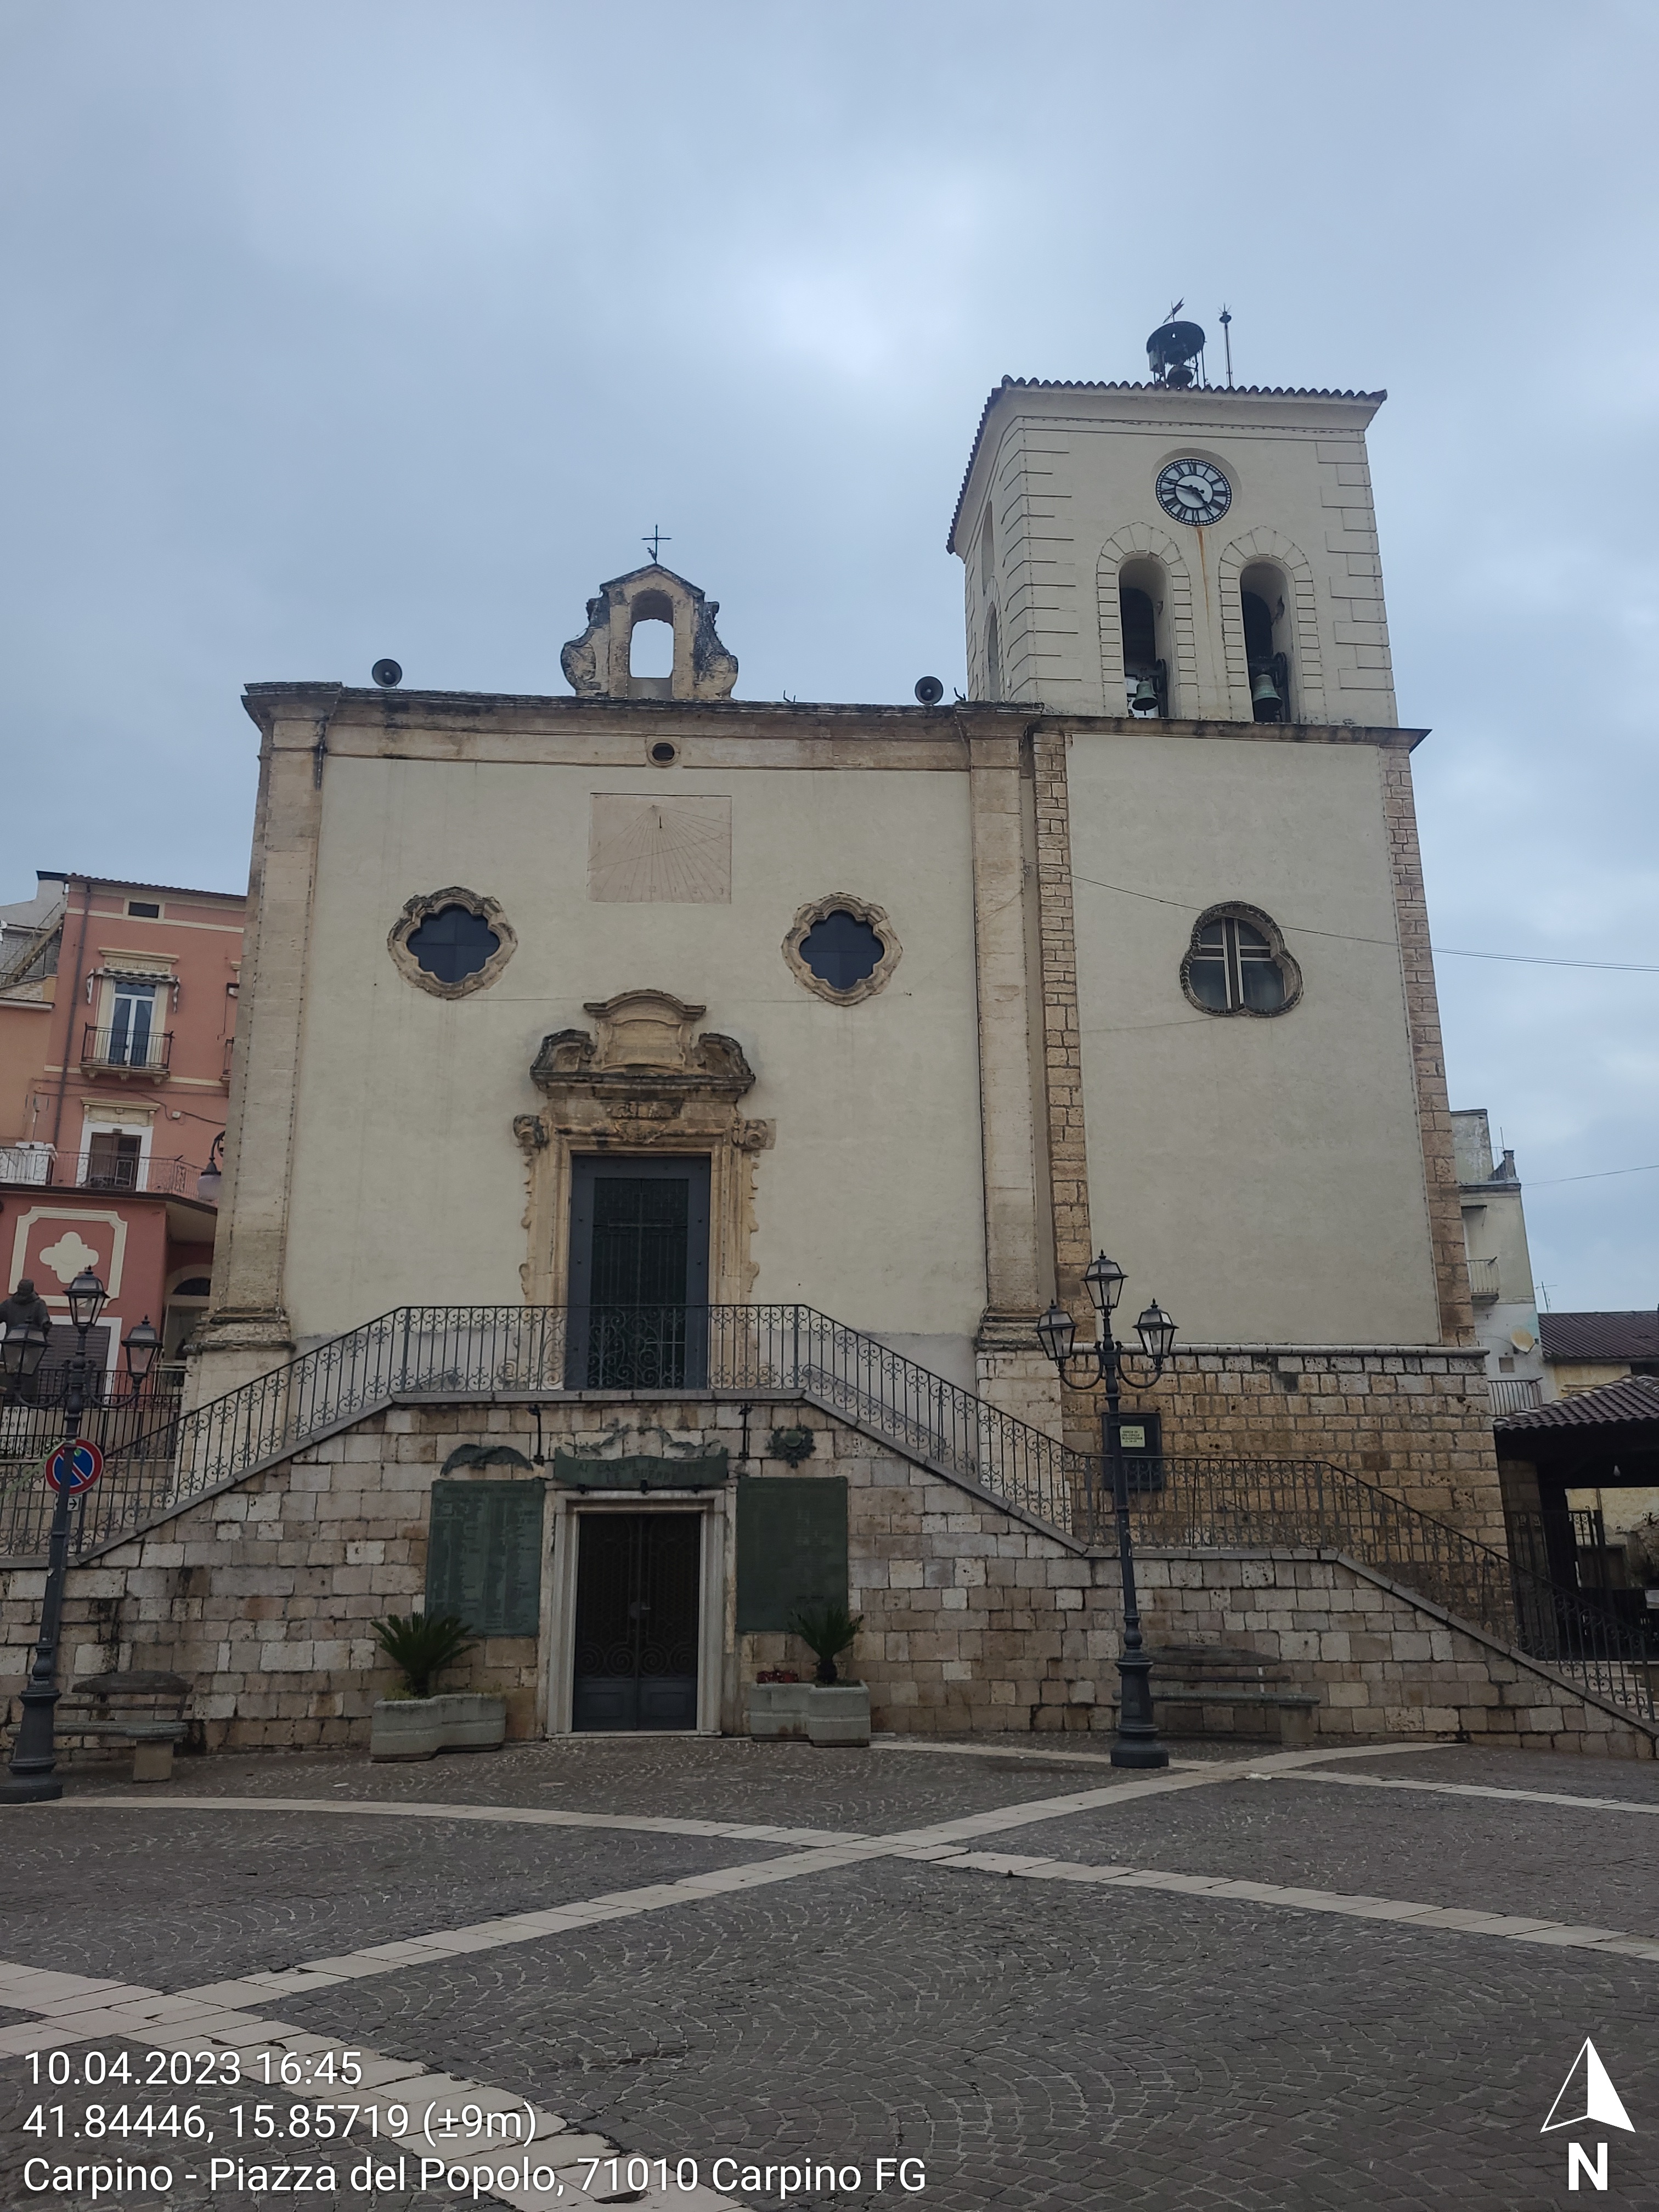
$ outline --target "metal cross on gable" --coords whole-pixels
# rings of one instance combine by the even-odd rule
[[[672,538],[661,533],[659,526],[653,526],[653,531],[648,538],[642,538],[641,542],[647,545],[651,554],[653,563],[659,561],[660,543],[672,542]]]

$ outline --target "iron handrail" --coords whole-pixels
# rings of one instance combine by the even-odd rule
[[[187,1413],[167,1405],[108,1443],[106,1475],[81,1506],[72,1549],[81,1554],[204,1492],[228,1484],[397,1399],[526,1397],[589,1389],[798,1392],[1069,1538],[1092,1546],[1108,1530],[1110,1511],[1101,1463],[896,1352],[882,1340],[800,1304],[692,1307],[401,1306]],[[1656,1714],[1645,1638],[1602,1605],[1345,1470],[1325,1462],[1164,1455],[1134,1502],[1139,1541],[1182,1547],[1294,1547],[1340,1551],[1651,1719]],[[0,1556],[30,1556],[43,1547],[50,1499],[37,1475],[8,1477],[3,1413],[0,1413]]]

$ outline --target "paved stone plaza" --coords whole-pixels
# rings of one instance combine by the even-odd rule
[[[573,1739],[394,1769],[328,1755],[180,1761],[173,1784],[149,1790],[80,1773],[63,1804],[7,1814],[0,2010],[7,2206],[93,2207],[93,2164],[127,2163],[94,2201],[178,2209],[327,2197],[355,2208],[441,2205],[470,2187],[482,2203],[808,2208],[1285,2208],[1447,2206],[1516,2212],[1567,2203],[1568,2143],[1609,2143],[1609,2203],[1659,2208],[1650,2144],[1659,2118],[1659,1766],[1453,1747],[1301,1753],[1200,1746],[1162,1776],[1121,1776],[1090,1750],[879,1742],[867,1752],[663,1737]],[[1539,2130],[1586,2035],[1594,2041],[1635,2127]],[[190,2137],[144,2134],[137,2114],[189,2112]]]

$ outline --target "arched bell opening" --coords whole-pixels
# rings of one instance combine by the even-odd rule
[[[635,696],[669,696],[675,663],[674,606],[665,592],[648,590],[635,597],[629,608],[629,669],[630,687]]]
[[[999,623],[997,611],[994,605],[988,611],[986,635],[986,693],[988,699],[994,702],[1002,700],[1003,693]]]
[[[1140,719],[1167,718],[1170,712],[1168,672],[1170,657],[1167,644],[1167,579],[1161,562],[1149,557],[1125,562],[1119,573],[1119,605],[1127,712]]]
[[[1253,719],[1258,722],[1285,722],[1293,719],[1291,694],[1292,646],[1291,623],[1291,589],[1282,570],[1269,563],[1256,563],[1243,569],[1240,580],[1241,606]]]

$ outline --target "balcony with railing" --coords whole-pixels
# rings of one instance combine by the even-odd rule
[[[146,1075],[154,1079],[163,1079],[169,1069],[173,1033],[123,1024],[104,1027],[89,1024],[84,1026],[80,1063],[83,1074],[111,1073]]]
[[[1501,1294],[1501,1288],[1498,1262],[1494,1259],[1471,1257],[1468,1262],[1472,1298],[1476,1304],[1497,1302]]]
[[[206,1171],[180,1157],[161,1158],[100,1149],[60,1157],[47,1145],[0,1146],[0,1183],[20,1183],[37,1188],[76,1188],[102,1192],[132,1193],[204,1199],[207,1203],[216,1203],[219,1176],[208,1176],[206,1188],[202,1187]]]

